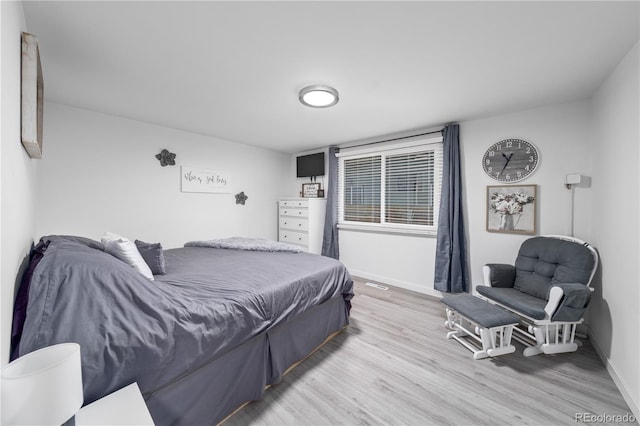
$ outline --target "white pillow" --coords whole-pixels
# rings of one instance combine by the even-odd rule
[[[103,243],[105,252],[110,254],[130,265],[140,273],[151,280],[155,280],[149,267],[142,257],[134,242],[115,234],[107,232],[101,237],[101,242]]]

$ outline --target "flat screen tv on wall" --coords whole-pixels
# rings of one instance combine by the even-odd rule
[[[297,178],[307,177],[311,177],[324,176],[325,172],[325,157],[324,152],[318,152],[320,153],[311,154],[297,157]]]

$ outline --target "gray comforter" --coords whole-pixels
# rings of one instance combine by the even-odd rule
[[[166,275],[155,276],[156,281],[150,281],[122,261],[86,243],[53,237],[32,276],[26,320],[19,348],[21,355],[55,343],[76,342],[81,345],[86,404],[136,380],[143,393],[151,393],[200,368],[226,352],[275,325],[288,320],[331,298],[343,296],[347,305],[352,295],[352,282],[345,267],[333,259],[305,253],[243,251],[188,247],[165,251]]]

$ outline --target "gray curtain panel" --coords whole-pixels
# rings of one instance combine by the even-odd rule
[[[468,288],[467,283],[467,271],[466,244],[462,205],[462,189],[459,140],[459,124],[446,125],[443,131],[443,169],[441,199],[438,225],[434,280],[434,288],[442,292],[455,293],[466,292]]]
[[[338,160],[336,156],[340,149],[333,146],[329,148],[328,163],[329,163],[328,172],[327,199],[322,249],[321,254],[339,260],[338,226],[338,210],[337,206],[338,196]]]

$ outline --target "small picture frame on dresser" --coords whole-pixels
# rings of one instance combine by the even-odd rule
[[[319,191],[321,191],[321,184],[319,183],[303,183],[302,186],[302,196],[305,198],[317,198],[319,195]]]

